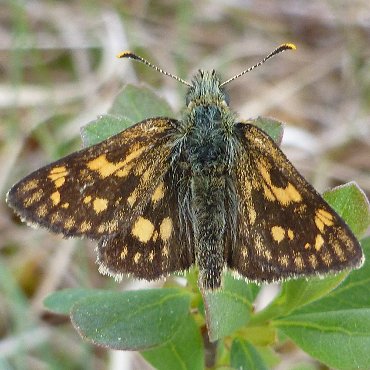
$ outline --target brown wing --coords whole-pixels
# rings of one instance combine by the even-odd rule
[[[7,196],[8,203],[14,208],[21,218],[31,224],[39,225],[66,236],[85,236],[95,239],[100,239],[102,235],[115,234],[139,215],[146,206],[148,198],[168,170],[170,164],[169,157],[171,148],[169,142],[177,121],[167,118],[154,118],[145,120],[114,136],[96,145],[83,149],[44,167],[34,172],[13,186]]]
[[[249,279],[259,281],[271,281],[292,276],[320,274],[360,266],[363,260],[361,247],[351,231],[345,223],[306,180],[301,176],[270,137],[253,125],[239,123],[236,128],[240,141],[239,154],[235,169],[236,189],[239,200],[239,211],[237,223],[236,242],[229,254],[228,261],[229,267]]]
[[[194,261],[194,253],[192,239],[192,235],[188,235],[190,239],[186,235],[186,230],[180,222],[180,211],[177,191],[171,173],[167,173],[165,177],[160,181],[156,189],[149,194],[148,204],[141,214],[119,233],[101,238],[98,247],[98,262],[102,273],[111,275],[119,279],[125,274],[131,274],[136,277],[152,280],[176,271],[188,270]]]

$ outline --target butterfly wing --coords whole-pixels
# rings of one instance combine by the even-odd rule
[[[235,167],[236,189],[239,201],[236,242],[229,252],[228,265],[242,275],[252,280],[261,281],[272,281],[293,276],[318,274],[361,266],[363,259],[362,250],[354,235],[346,224],[315,190],[297,171],[270,137],[254,125],[240,123],[235,127],[240,143],[238,159]]]
[[[39,225],[66,236],[85,236],[98,240],[104,235],[115,234],[136,219],[146,206],[150,195],[156,188],[170,166],[169,156],[171,149],[169,142],[177,121],[167,118],[151,118],[143,121],[102,142],[74,153],[42,168],[34,172],[13,186],[7,196],[7,202],[14,208],[21,218],[31,224]]]
[[[131,274],[136,277],[152,280],[176,271],[188,270],[194,261],[193,243],[183,233],[184,229],[181,225],[177,191],[171,170],[169,171],[150,195],[146,208],[131,224],[127,224],[125,229],[116,234],[102,237],[98,246],[98,262],[102,273],[111,275],[119,279],[125,274]]]

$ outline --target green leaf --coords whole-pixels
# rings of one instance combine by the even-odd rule
[[[262,130],[266,133],[279,145],[280,145],[282,140],[284,128],[283,123],[277,120],[271,118],[259,116],[255,119],[251,120],[247,123],[250,123],[256,126]]]
[[[370,207],[368,199],[364,193],[355,182],[351,182],[335,188],[328,191],[323,194],[324,198],[337,212],[346,222],[353,232],[357,237],[363,235],[369,226],[370,224]]]
[[[324,298],[302,307],[294,312],[289,316],[273,321],[274,326],[279,328],[307,353],[328,365],[340,369],[351,369],[355,368],[364,369],[370,368],[370,358],[368,354],[370,346],[370,261],[370,237],[364,240],[362,244],[366,258],[364,266],[360,269],[352,272],[344,282]]]
[[[329,294],[323,298],[299,309],[294,312],[294,314],[301,313],[326,312],[347,309],[357,309],[370,308],[370,236],[361,242],[362,247],[365,255],[365,263],[360,269],[352,271],[345,281]]]
[[[208,291],[202,292],[206,314],[206,318],[210,341],[214,341],[232,333],[237,329],[247,324],[252,308],[252,303],[255,297],[255,289],[253,284],[248,284],[243,280],[236,279],[228,273],[223,277],[223,288],[217,291]]]
[[[267,363],[266,365],[256,348],[250,343],[246,341],[239,339],[235,339],[232,344],[231,348],[230,357],[230,361],[231,365],[234,369],[243,370],[247,370],[251,369],[258,370],[268,370]]]
[[[99,118],[85,126],[81,130],[81,135],[84,148],[98,143],[126,129],[132,125],[132,121],[125,117],[115,116],[111,114],[107,114],[99,117]]]
[[[143,85],[139,86],[136,85],[126,84],[116,98],[109,112],[112,114],[126,117],[134,123],[139,122],[147,118],[156,117],[169,117],[173,116],[173,112],[167,101],[160,97],[148,87]]]
[[[288,370],[317,370],[317,364],[313,363],[303,362],[297,362]]]
[[[82,337],[96,344],[119,350],[141,350],[161,345],[171,340],[189,313],[190,295],[183,290],[162,288],[138,291],[130,291],[121,293],[115,292],[107,292],[107,294],[88,297],[78,301],[73,307],[71,313],[72,322]]]
[[[370,309],[350,310],[333,311],[329,314],[325,312],[319,313],[310,313],[290,316],[274,321],[273,324],[280,329],[305,351],[329,366],[339,369],[370,369],[370,358],[369,354],[370,342]]]
[[[287,315],[298,308],[316,300],[326,295],[341,283],[348,274],[348,272],[343,272],[338,274],[326,276],[324,279],[321,277],[312,277],[308,279],[302,278],[284,282],[280,293],[271,304],[262,311],[252,317],[251,324],[256,325],[267,321],[273,318]]]
[[[167,102],[154,93],[149,87],[140,86],[140,87],[128,84],[121,91],[117,96],[108,114],[102,116],[88,124],[81,129],[81,135],[83,140],[84,146],[89,146],[97,143],[120,132],[136,123],[148,118],[161,117],[172,117],[174,114]]]
[[[142,352],[143,357],[154,366],[157,370],[171,370],[175,369],[192,370],[204,370],[204,354],[203,341],[198,327],[193,318],[189,315],[183,322],[174,335],[167,343],[162,346]]]
[[[55,313],[68,315],[70,312],[74,304],[80,300],[87,297],[107,294],[107,291],[103,290],[89,289],[66,289],[51,294],[45,298],[44,302],[43,302],[46,308]]]

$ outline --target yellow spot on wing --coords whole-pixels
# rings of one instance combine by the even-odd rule
[[[314,269],[317,267],[318,263],[317,259],[315,255],[311,254],[309,257],[309,261],[311,265]]]
[[[266,165],[263,161],[259,161],[261,162],[258,162],[258,167],[260,172],[262,176],[266,182],[267,184],[271,185],[270,173],[268,171]]]
[[[131,166],[125,170],[124,167],[128,165],[131,161],[140,156],[145,150],[145,146],[134,149],[128,154],[124,160],[119,162],[113,163],[107,160],[106,155],[107,154],[103,154],[92,160],[87,163],[87,167],[91,170],[99,172],[100,176],[103,178],[110,176],[116,172],[116,175],[120,177],[126,176],[131,168]]]
[[[90,230],[92,226],[90,222],[86,221],[83,221],[80,227],[80,231],[83,233]]]
[[[287,255],[282,255],[278,257],[278,262],[283,266],[287,267],[289,263],[289,259]]]
[[[294,234],[293,230],[289,229],[288,228],[287,234],[289,239],[292,240],[294,239]]]
[[[324,230],[324,223],[317,217],[315,217],[315,223],[320,232],[323,232]]]
[[[65,182],[65,178],[68,174],[69,173],[65,166],[59,166],[61,167],[56,167],[51,169],[49,173],[48,178],[52,181],[53,181],[56,188],[61,187]]]
[[[278,187],[272,184],[271,177],[266,163],[262,160],[258,162],[258,168],[265,182],[262,186],[263,186],[265,198],[272,201],[277,200],[281,205],[285,206],[293,202],[298,202],[302,201],[302,197],[296,188],[290,183],[284,188]]]
[[[332,226],[333,224],[333,218],[331,214],[323,209],[319,209],[316,211],[315,222],[315,223],[318,229],[322,232],[323,232],[325,226]]]
[[[38,187],[39,180],[35,179],[31,180],[30,180],[23,185],[21,189],[23,189],[20,191],[24,193],[35,189]]]
[[[290,199],[291,200],[295,202],[300,202],[302,199],[301,195],[295,187],[290,183],[289,183],[286,189],[285,189]]]
[[[331,264],[332,260],[332,259],[329,253],[327,251],[321,255],[321,257],[324,263],[328,266]]]
[[[156,242],[158,237],[158,232],[155,230],[153,234],[153,237],[152,238],[154,242]]]
[[[50,175],[53,174],[61,174],[66,173],[67,175],[67,170],[65,166],[61,166],[59,167],[55,167],[50,170]]]
[[[24,205],[25,207],[29,207],[30,206],[36,202],[38,202],[41,198],[43,194],[43,190],[41,189],[39,189],[39,190],[32,194],[24,200]]]
[[[270,251],[266,249],[265,251],[264,249],[262,253],[265,258],[269,261],[272,259],[272,255]]]
[[[54,212],[56,213],[52,214],[50,220],[52,224],[59,223],[61,220],[62,219],[60,214],[58,213],[60,212]]]
[[[148,258],[151,263],[154,259],[154,257],[155,253],[154,250],[151,250],[148,257]]]
[[[340,260],[341,262],[342,260],[342,262],[346,260],[344,253],[340,246],[337,242],[334,242],[333,245],[334,250],[336,254]]]
[[[162,256],[167,257],[168,257],[169,253],[169,251],[167,245],[165,245],[162,249]]]
[[[153,171],[148,169],[149,170],[147,170],[143,173],[141,179],[143,180],[141,181],[147,182],[148,182],[148,181],[153,173]]]
[[[253,225],[255,223],[256,217],[256,212],[254,208],[249,208],[248,211],[249,220],[251,225]]]
[[[267,186],[268,185],[264,184],[263,183],[264,195],[267,200],[274,201],[276,200],[275,196],[273,195],[271,191]]]
[[[134,172],[136,176],[141,176],[144,172],[146,167],[143,162],[141,162],[137,164],[134,169]]]
[[[75,224],[75,219],[71,216],[67,218],[64,224],[64,226],[67,230],[68,229],[72,228]]]
[[[115,172],[115,176],[123,178],[124,177],[128,176],[129,172],[130,173],[132,166],[133,165],[126,165],[125,167]]]
[[[321,234],[317,234],[315,241],[315,248],[317,251],[321,251],[320,250],[324,243],[324,240]]]
[[[333,219],[332,214],[323,209],[319,209],[317,212],[317,213],[321,218],[325,219],[330,223]],[[329,227],[332,223],[328,225]],[[325,221],[324,223],[326,224]]]
[[[286,188],[280,188],[273,185],[270,185],[273,193],[277,199],[279,203],[280,203],[285,206],[291,203],[292,202],[300,202],[302,199],[300,195],[293,185],[289,183]]]
[[[41,204],[38,208],[36,212],[39,218],[40,217],[45,217],[46,213],[47,215],[48,210],[46,204]]]
[[[107,209],[108,205],[108,200],[106,199],[100,198],[96,198],[93,202],[93,207],[95,212],[98,213],[99,213]]]
[[[54,206],[58,205],[60,202],[60,195],[59,191],[56,191],[50,195],[50,199],[51,199]]]
[[[173,226],[171,218],[167,217],[162,220],[160,227],[160,238],[165,242],[169,240],[171,236],[173,230]]]
[[[127,199],[127,202],[130,206],[131,207],[134,205],[137,199],[137,192],[138,191],[134,190]]]
[[[97,171],[98,171],[101,177],[104,178],[109,176],[113,174],[116,170],[120,169],[120,166],[112,163],[107,160],[106,158],[106,154],[103,154],[87,163],[87,167],[92,170]]]
[[[127,246],[123,246],[125,247],[123,248],[121,253],[120,256],[121,259],[125,259],[128,254],[128,250]]]
[[[154,226],[152,222],[140,216],[135,222],[131,231],[132,235],[137,238],[140,242],[145,243],[147,243],[151,238],[153,234],[154,230]]]
[[[294,262],[297,268],[299,269],[303,269],[304,267],[304,262],[301,256],[302,255],[296,255],[294,258]]]
[[[91,202],[92,198],[90,195],[88,196],[86,196],[83,200],[84,203],[87,204]]]
[[[162,180],[155,190],[151,198],[153,203],[155,203],[162,199],[164,196],[164,183]]]
[[[278,226],[273,226],[271,229],[271,234],[274,240],[278,242],[279,244],[285,237],[285,231],[282,227]]]
[[[115,231],[117,231],[118,225],[118,220],[116,219],[110,221],[104,222],[101,224],[99,226],[97,230],[99,234],[106,233],[112,233]]]
[[[65,182],[65,177],[61,177],[57,179],[54,182],[55,187],[58,188],[62,186]]]
[[[138,264],[139,261],[141,257],[141,253],[137,252],[134,257],[134,263],[137,264]]]

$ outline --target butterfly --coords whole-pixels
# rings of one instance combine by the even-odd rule
[[[165,117],[149,118],[99,143],[71,154],[35,171],[14,185],[7,195],[7,202],[28,224],[41,226],[67,237],[86,237],[97,241],[99,271],[119,279],[126,274],[149,281],[177,271],[186,271],[195,264],[199,269],[199,285],[202,290],[214,290],[222,287],[222,272],[226,267],[250,281],[269,282],[287,278],[320,274],[360,267],[363,262],[363,254],[359,243],[347,225],[308,182],[298,172],[273,140],[251,121],[238,120],[236,115],[230,108],[224,86],[230,82],[250,71],[284,50],[295,49],[294,44],[283,44],[258,63],[223,83],[215,71],[198,71],[190,83],[159,68],[134,53],[124,52],[119,57],[137,60],[186,85],[186,104],[180,120]]]

